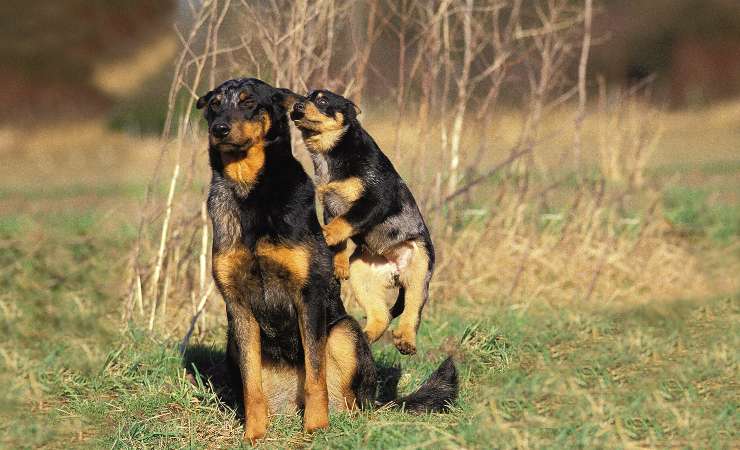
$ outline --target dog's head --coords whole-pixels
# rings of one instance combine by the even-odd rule
[[[209,143],[211,147],[224,152],[243,152],[255,145],[263,144],[267,141],[288,133],[286,114],[294,102],[302,98],[288,90],[275,88],[260,80],[253,78],[240,78],[226,81],[198,99],[196,107],[204,110],[204,115],[208,123],[209,131]]]
[[[311,145],[312,142],[326,141],[329,137],[340,135],[346,130],[348,126],[355,122],[360,110],[353,102],[339,95],[327,90],[314,90],[304,98],[298,99],[293,103],[290,117],[302,132],[310,150],[328,151],[327,145]]]

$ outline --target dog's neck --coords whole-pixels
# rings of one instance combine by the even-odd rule
[[[349,125],[345,125],[344,127],[334,130],[326,131],[315,134],[304,134],[304,142],[309,152],[314,153],[321,153],[321,154],[330,152],[349,129]]]

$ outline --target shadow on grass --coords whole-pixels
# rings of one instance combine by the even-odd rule
[[[225,351],[211,346],[197,344],[188,346],[185,351],[182,358],[183,364],[191,380],[195,384],[201,383],[209,390],[212,385],[212,389],[222,405],[234,410],[240,418],[243,418],[243,404],[238,373],[234,373],[227,361]]]
[[[198,380],[209,390],[211,385],[214,393],[218,397],[220,404],[234,410],[240,419],[244,418],[242,389],[238,369],[227,361],[225,350],[203,345],[197,344],[187,347],[182,358],[183,364],[193,383],[198,385]],[[397,389],[401,374],[401,368],[395,365],[379,364],[376,360],[377,378],[377,394],[376,403],[385,404],[397,398]]]

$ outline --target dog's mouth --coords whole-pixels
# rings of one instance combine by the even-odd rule
[[[293,109],[289,115],[290,119],[298,126],[309,127],[309,128],[314,127],[322,123],[323,120],[310,119],[304,111]]]
[[[247,152],[252,145],[251,139],[241,143],[231,142],[216,141],[212,143],[212,147],[223,153],[242,153]]]
[[[323,121],[309,119],[304,116],[296,119],[292,118],[296,126],[303,131],[314,131],[318,132],[321,125]]]

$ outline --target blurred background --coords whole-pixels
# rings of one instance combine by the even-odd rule
[[[623,431],[643,446],[662,446],[679,436],[687,444],[737,435],[736,414],[721,400],[737,366],[737,297],[740,268],[740,3],[736,0],[315,0],[154,0],[58,1],[31,0],[0,3],[0,252],[0,330],[16,344],[0,351],[0,381],[12,387],[0,399],[34,417],[23,425],[5,425],[12,446],[48,443],[62,433],[39,418],[57,414],[74,424],[74,442],[85,442],[100,431],[76,423],[107,423],[109,401],[130,418],[140,414],[137,406],[106,395],[131,375],[133,386],[150,383],[117,366],[110,349],[120,347],[132,367],[154,360],[160,349],[191,335],[191,343],[222,343],[223,307],[209,277],[210,228],[203,206],[209,180],[204,122],[193,106],[196,97],[229,77],[252,76],[300,92],[325,86],[353,99],[363,109],[360,119],[409,183],[431,229],[439,261],[421,335],[439,345],[448,336],[466,335],[464,343],[445,343],[458,351],[480,389],[525,391],[543,394],[530,416],[476,403],[481,392],[466,391],[477,424],[482,416],[500,436],[526,437],[518,446],[549,446],[551,437],[535,430],[553,416],[568,423],[590,423],[595,434],[575,442],[570,431],[560,434],[567,446],[625,447]],[[574,383],[547,393],[546,383],[488,385],[494,372],[548,370],[557,352],[575,354],[592,344],[589,361],[561,359],[566,364],[604,363],[593,375],[610,379],[606,385],[555,372],[541,376]],[[238,426],[220,416],[185,417],[184,409],[170,418],[204,425],[197,437],[204,446],[225,446],[238,438]],[[652,380],[687,387],[678,409],[642,382]],[[500,324],[533,345],[519,350],[523,361],[503,355]],[[703,311],[690,343],[681,341],[677,317],[695,307]],[[122,418],[105,444],[140,442],[139,429]],[[587,418],[567,416],[578,401],[602,409]],[[684,373],[679,380],[660,380],[645,367]],[[546,337],[537,325],[557,316],[562,319]],[[300,140],[295,139],[294,154],[313,172]],[[123,329],[137,346],[157,345],[143,354],[120,336]],[[644,399],[622,399],[623,391],[644,389]],[[620,411],[641,420],[615,419],[603,411]],[[626,313],[635,329],[616,332]],[[233,424],[224,432],[208,428],[213,421]],[[661,366],[659,352],[672,355],[672,367]],[[359,319],[362,313],[347,295],[344,300]],[[160,444],[176,428],[150,437]],[[152,399],[151,411],[171,410]],[[717,402],[711,408],[697,405],[709,397]],[[663,325],[666,339],[649,334]],[[476,364],[495,367],[479,374]],[[733,300],[714,309],[718,298]],[[615,318],[602,328],[601,316]],[[545,359],[540,344],[553,350]]]
[[[118,0],[103,2],[66,1],[62,4],[32,0],[23,4],[6,3],[1,7],[3,41],[0,53],[3,62],[2,101],[15,107],[2,110],[3,122],[20,117],[35,117],[53,121],[106,118],[112,129],[124,129],[131,132],[159,133],[164,122],[166,93],[179,43],[173,29],[173,22],[186,29],[190,20],[187,0],[152,1]],[[647,2],[636,0],[605,0],[598,3],[593,26],[595,31],[589,75],[592,86],[599,75],[616,84],[628,85],[652,76],[656,92],[655,101],[676,109],[705,107],[736,98],[740,91],[740,5],[731,0],[658,0]],[[376,65],[399,51],[390,31],[381,36],[369,58]],[[373,100],[380,101],[389,93],[383,88],[372,90]],[[352,20],[360,22],[367,13],[360,4]],[[346,52],[352,49],[339,47],[337,51]],[[373,84],[384,77],[376,74]]]

